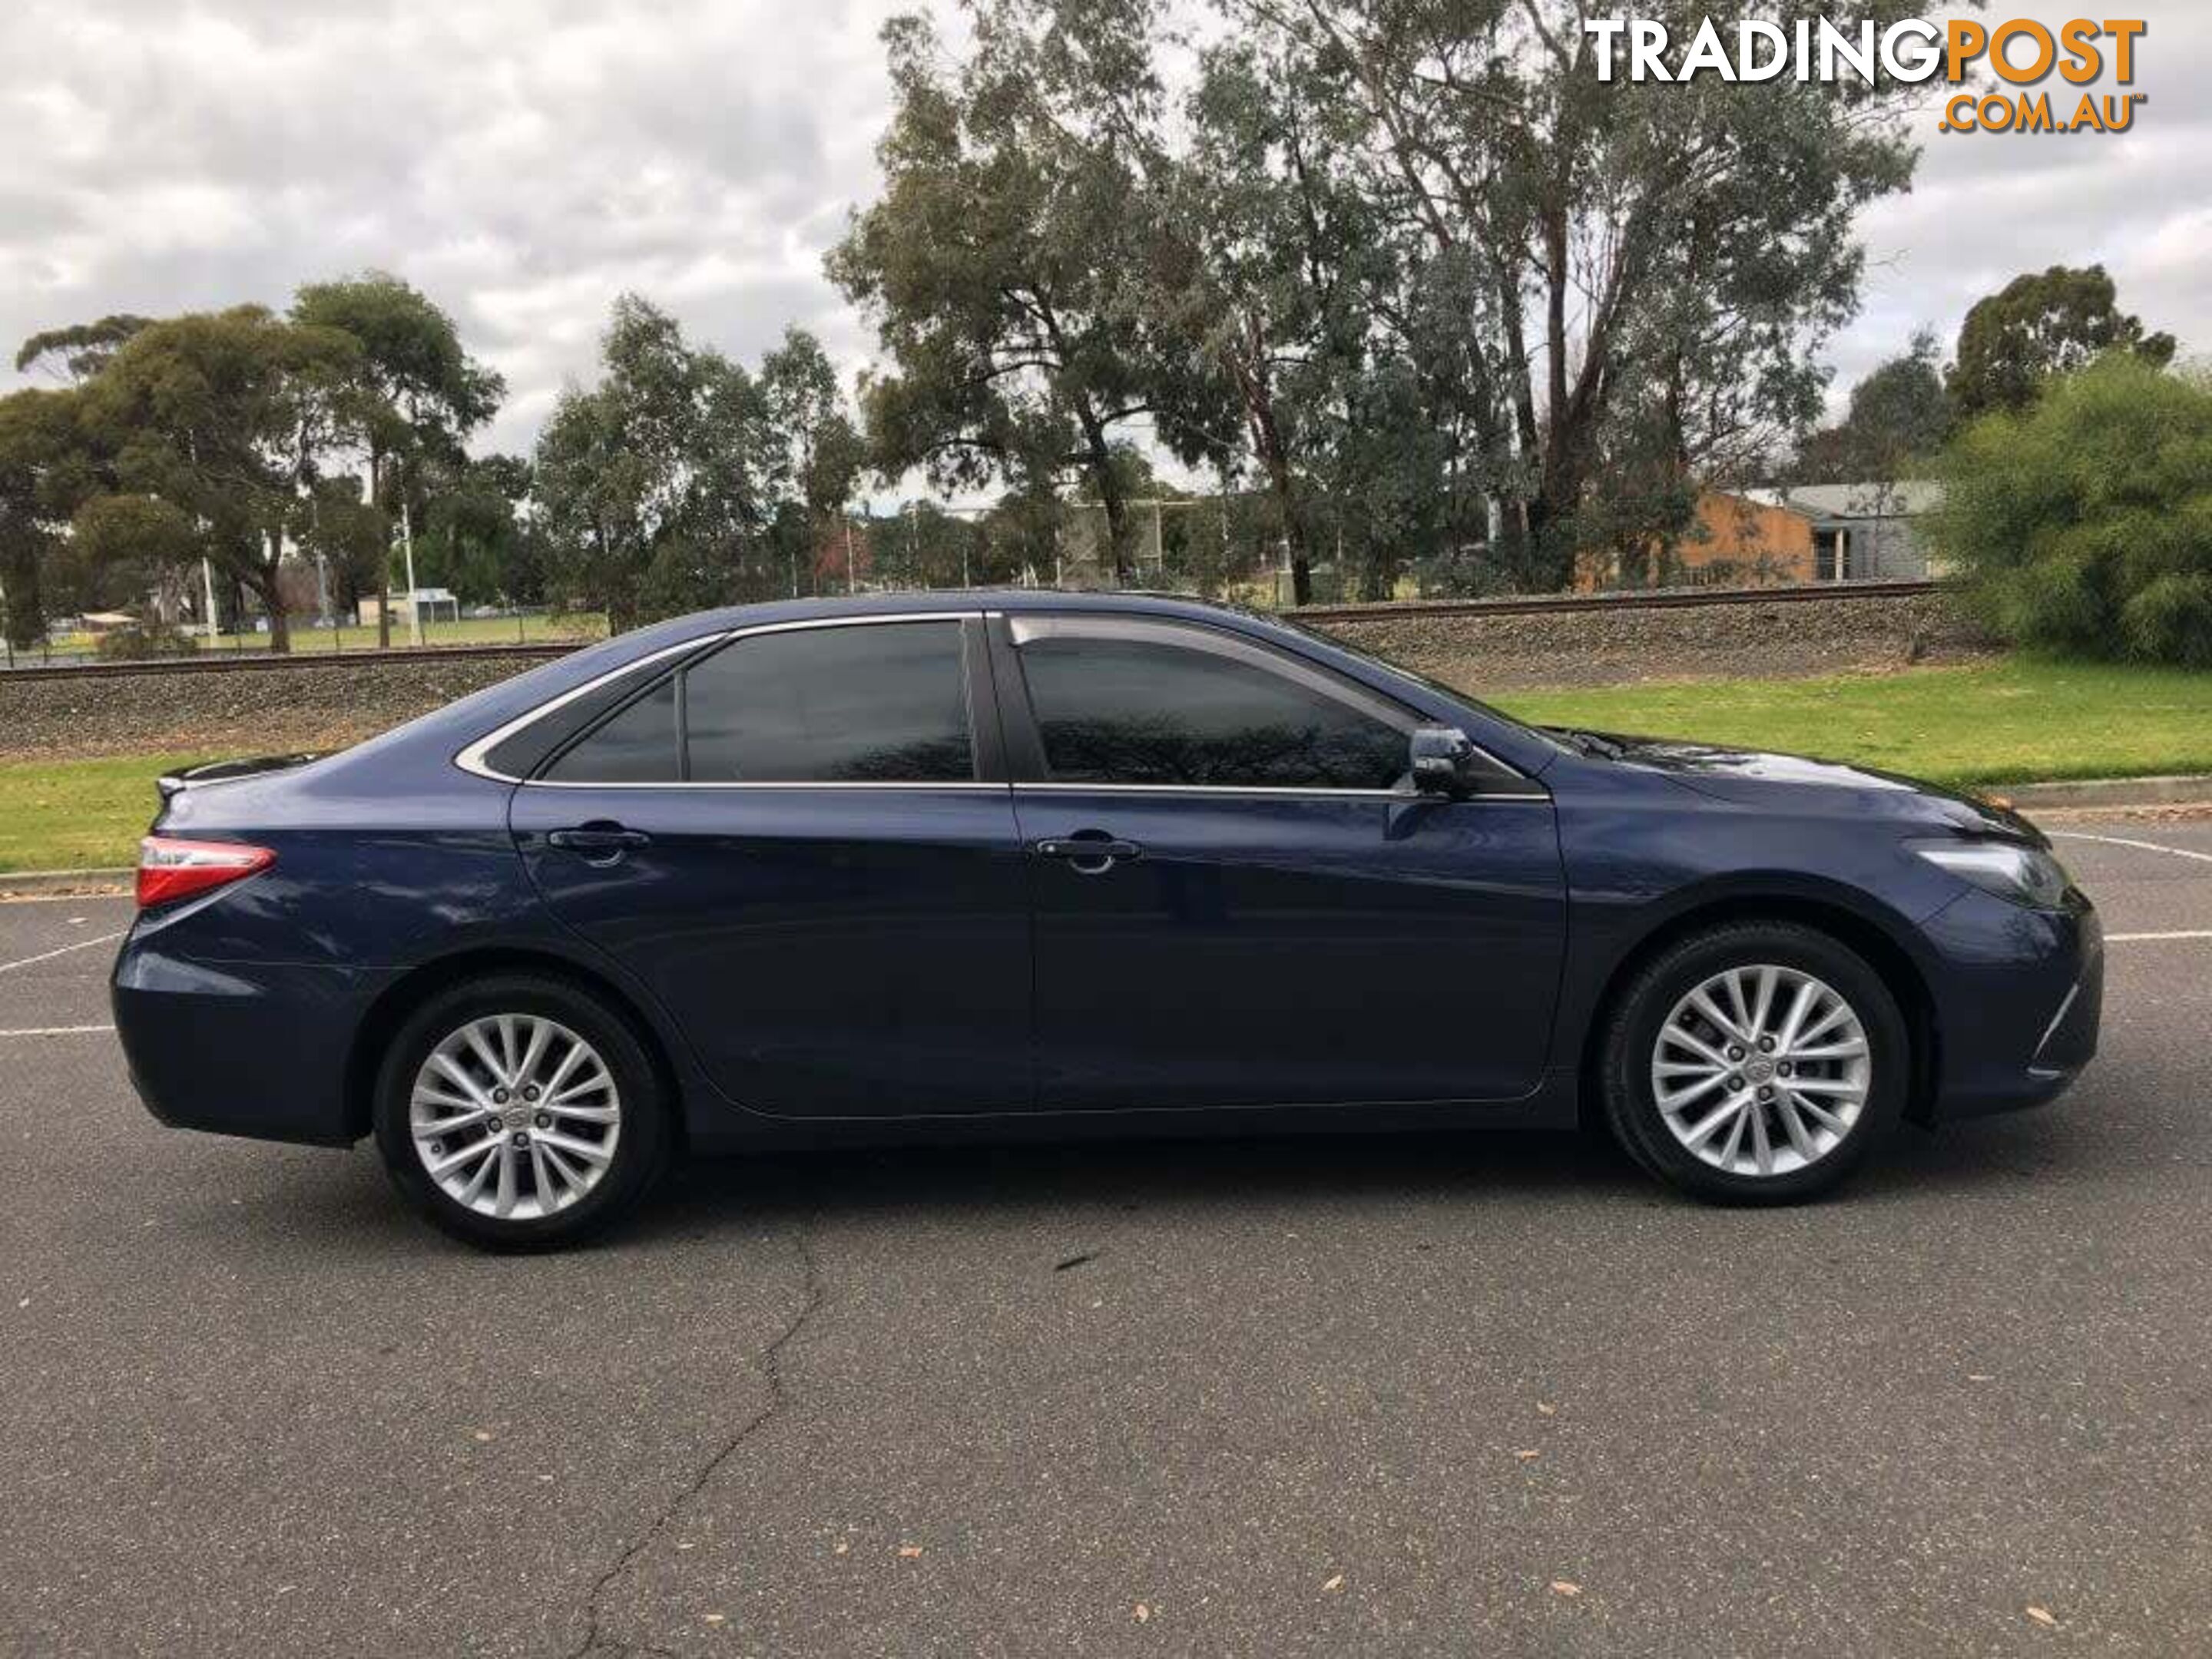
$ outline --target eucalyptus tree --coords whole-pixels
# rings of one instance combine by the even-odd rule
[[[1959,418],[1968,421],[1996,410],[2024,410],[2033,404],[2052,377],[2078,371],[2106,352],[2118,351],[2137,357],[2151,368],[2163,368],[2173,359],[2179,344],[2172,334],[2148,332],[2140,317],[2119,310],[2115,283],[2101,264],[2083,268],[2055,267],[2016,277],[2002,290],[1977,302],[1964,321],[1947,386]]]
[[[458,462],[465,440],[495,416],[506,392],[500,375],[465,353],[451,316],[396,276],[372,271],[358,277],[304,286],[295,296],[291,317],[302,325],[340,331],[356,342],[367,418],[365,428],[370,502],[386,519],[387,543],[394,518],[410,532],[427,465]],[[390,580],[388,556],[378,567],[380,644],[390,645]]]
[[[1906,353],[1880,364],[1853,388],[1844,422],[1810,434],[1799,447],[1795,477],[1800,483],[1844,483],[1895,480],[1931,467],[1956,425],[1956,414],[1942,374],[1938,344],[1932,331],[1917,331]]]
[[[449,587],[470,602],[537,603],[545,596],[540,537],[526,510],[534,487],[531,463],[520,456],[496,454],[471,459],[434,475],[419,558],[424,580]]]
[[[866,427],[878,470],[892,476],[917,465],[940,488],[975,488],[994,478],[1030,494],[1071,472],[1087,479],[1105,507],[1115,575],[1127,577],[1130,515],[1111,464],[1116,438],[1192,392],[1183,354],[1163,336],[1148,296],[1161,204],[1163,89],[1152,58],[1163,19],[1157,0],[967,0],[968,50],[952,63],[927,19],[901,15],[885,27],[896,112],[878,151],[884,180],[882,198],[859,215],[828,262],[831,278],[877,322],[888,365],[863,390]]]
[[[42,638],[57,575],[54,556],[69,520],[90,483],[80,462],[76,427],[79,398],[69,391],[26,390],[0,398],[0,623],[10,645],[21,649]]]
[[[73,528],[85,556],[185,565],[204,557],[257,598],[268,617],[271,650],[289,649],[289,623],[278,580],[288,547],[302,532],[315,485],[343,465],[365,441],[375,411],[362,393],[362,350],[355,338],[343,331],[290,322],[259,307],[244,306],[217,313],[186,315],[155,323],[136,333],[82,388],[77,425],[80,465],[101,479],[76,510]]]
[[[1184,115],[1188,138],[1170,170],[1152,295],[1170,340],[1190,355],[1182,395],[1165,398],[1160,435],[1185,463],[1219,465],[1247,456],[1273,501],[1299,605],[1311,599],[1318,477],[1330,447],[1346,436],[1350,392],[1379,343],[1376,314],[1399,275],[1381,223],[1346,172],[1347,149],[1359,137],[1318,67],[1285,52],[1280,39],[1226,41],[1205,52]]]
[[[99,372],[118,348],[153,320],[133,313],[114,313],[89,323],[67,325],[34,334],[22,343],[14,362],[19,374],[40,368],[78,385]]]
[[[1374,204],[1431,254],[1476,278],[1480,290],[1462,331],[1476,380],[1497,388],[1522,473],[1508,526],[1523,537],[1522,577],[1532,586],[1563,586],[1571,576],[1583,518],[1616,458],[1632,441],[1668,476],[1752,453],[1779,430],[1810,422],[1820,393],[1817,344],[1855,308],[1863,258],[1851,230],[1859,207],[1908,185],[1915,156],[1896,116],[1906,90],[1889,83],[1736,83],[1711,76],[1670,84],[1599,79],[1578,0],[1219,0],[1235,22],[1288,57],[1342,70],[1327,80],[1359,126],[1363,176]],[[1705,10],[1691,0],[1668,0],[1639,9],[1686,40]],[[1911,0],[1877,0],[1830,14],[1884,21],[1917,11]],[[1790,9],[1764,0],[1741,9],[1746,17],[1782,19]]]
[[[690,343],[672,318],[636,295],[618,298],[603,345],[603,375],[598,386],[565,390],[540,438],[534,460],[534,498],[545,534],[551,575],[572,592],[605,607],[617,630],[645,617],[776,592],[778,571],[763,554],[782,453],[768,403],[756,379],[717,351]]]
[[[866,461],[864,441],[853,420],[835,367],[815,335],[793,326],[763,359],[757,380],[773,434],[781,448],[773,470],[775,533],[784,556],[793,593],[799,592],[801,566],[813,580],[817,550],[850,502]]]

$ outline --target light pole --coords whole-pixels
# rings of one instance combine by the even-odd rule
[[[401,526],[410,616],[410,629],[413,644],[419,648],[424,643],[420,594],[416,580],[410,507],[403,487],[401,507]]]

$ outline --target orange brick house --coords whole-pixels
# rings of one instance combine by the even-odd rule
[[[1777,586],[1813,582],[1816,578],[1814,521],[1803,513],[1744,495],[1708,488],[1698,498],[1692,526],[1669,550],[1655,543],[1643,552],[1643,568],[1634,568],[1635,555],[1608,550],[1585,553],[1578,561],[1577,586],[1586,591],[1622,586]]]

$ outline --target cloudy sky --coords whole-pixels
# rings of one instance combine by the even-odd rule
[[[526,447],[566,378],[586,376],[610,301],[634,289],[672,308],[699,336],[752,359],[793,320],[817,330],[850,368],[865,361],[867,334],[821,276],[821,254],[873,186],[872,148],[889,110],[877,30],[891,6],[860,0],[0,0],[0,387],[15,343],[36,330],[122,310],[156,314],[252,299],[281,307],[301,281],[375,266],[398,271],[453,311],[471,347],[506,373],[514,393],[489,443]],[[2135,89],[2150,95],[2129,137],[1938,135],[1931,106],[1917,189],[1867,216],[1871,265],[1864,315],[1833,352],[1840,388],[1926,323],[1950,339],[1971,301],[2023,270],[2103,260],[2119,279],[2123,302],[2202,356],[2212,353],[2212,12],[2205,0],[2136,0],[2127,13],[2149,20]],[[2075,5],[1995,0],[1987,15],[2066,20]]]

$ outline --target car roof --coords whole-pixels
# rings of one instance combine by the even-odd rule
[[[1371,687],[1439,714],[1438,697],[1506,728],[1478,736],[1485,747],[1534,774],[1552,757],[1552,751],[1492,713],[1434,688],[1411,688],[1377,678],[1386,671],[1376,660],[1266,613],[1180,595],[1009,587],[884,593],[773,601],[690,613],[627,632],[475,693],[331,758],[341,773],[396,764],[436,773],[462,747],[577,686],[659,653],[727,632],[843,617],[876,617],[939,613],[1075,611],[1149,616],[1215,625],[1275,641],[1302,655],[1320,659]]]
[[[1229,615],[1255,622],[1271,621],[1265,612],[1176,593],[1119,590],[1106,592],[1036,587],[1005,587],[914,591],[770,601],[693,613],[662,625],[665,629],[703,632],[786,621],[811,620],[841,616],[920,614],[951,611],[1121,611],[1183,617],[1199,620]]]

